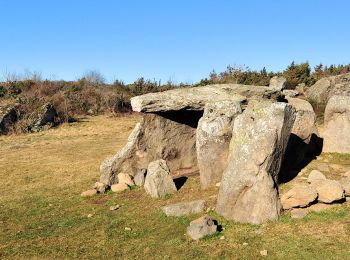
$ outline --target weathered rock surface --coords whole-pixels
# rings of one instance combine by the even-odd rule
[[[255,86],[235,84],[218,84],[214,85],[210,85],[199,87],[174,89],[162,92],[145,94],[131,98],[131,104],[134,111],[139,112],[164,112],[169,111],[192,110],[203,110],[205,105],[210,102],[215,102],[228,100],[240,102],[244,101],[248,98],[255,97],[272,98],[276,98],[280,96],[280,91],[274,88],[261,86]]]
[[[323,152],[331,152],[346,153],[350,153],[350,140],[349,136],[350,128],[350,96],[332,96],[327,104],[325,111],[324,128],[324,141]]]
[[[119,150],[115,156],[108,158],[101,163],[100,170],[101,174],[100,178],[100,182],[110,185],[117,183],[117,174],[123,170],[127,170],[133,166],[130,165],[134,162],[131,159],[134,155],[136,151],[136,147],[138,139],[141,134],[142,127],[141,123],[137,123],[135,127],[131,133],[128,138],[127,144],[120,150]]]
[[[270,81],[269,87],[272,89],[274,89],[280,91],[284,90],[286,88],[287,82],[286,78],[279,76],[275,76],[271,78]]]
[[[295,90],[286,89],[282,91],[282,95],[286,97],[287,98],[293,98],[299,95],[299,92]]]
[[[197,112],[190,111],[184,115],[180,113],[150,114],[145,114],[141,123],[138,123],[128,138],[128,143],[114,156],[104,161],[100,166],[101,174],[100,181],[110,185],[117,182],[117,173],[124,172],[134,176],[142,169],[146,169],[149,163],[160,158],[166,160],[172,174],[181,169],[197,169],[196,146],[196,128],[198,121],[202,114]]]
[[[229,101],[221,101],[223,102],[208,103],[205,107],[203,117],[199,120],[196,135],[197,160],[200,173],[201,188],[205,189],[221,181],[223,171],[224,171],[227,165],[227,160],[229,149],[229,143],[231,139],[232,133],[233,119],[243,111],[239,102]]]
[[[317,170],[312,170],[309,175],[307,181],[309,183],[313,183],[317,181],[323,180],[327,180],[326,179],[325,175],[321,172]]]
[[[280,182],[286,182],[293,177],[289,177],[287,173],[294,169],[298,169],[303,162],[314,156],[321,151],[321,147],[319,139],[317,136],[318,134],[316,124],[316,115],[310,103],[305,100],[297,98],[287,98],[289,104],[295,108],[296,112],[296,117],[288,143],[282,167],[282,171],[286,176],[281,175]]]
[[[123,173],[119,173],[118,176],[118,183],[125,184],[129,186],[130,186],[134,185],[134,181],[133,181],[131,176],[129,174]]]
[[[281,201],[283,209],[288,209],[300,207],[305,207],[309,205],[316,200],[318,196],[317,191],[314,187],[307,185],[299,185],[294,187],[287,192],[283,195],[281,197]]]
[[[204,216],[195,220],[191,222],[189,227],[187,229],[187,234],[194,240],[198,240],[206,236],[214,234],[217,230],[217,226],[212,218],[207,215]]]
[[[343,188],[345,192],[345,196],[350,197],[350,178],[344,178],[339,181],[342,186],[342,188]]]
[[[119,183],[111,185],[111,189],[112,191],[117,193],[122,192],[129,189],[129,186],[127,184],[123,183]]]
[[[345,198],[345,195],[344,190],[342,186],[338,181],[332,180],[320,180],[312,183],[310,184],[317,190],[318,196],[318,201],[325,203],[330,203],[335,202],[341,200]]]
[[[295,118],[295,110],[289,105],[285,103],[255,102],[251,101],[245,111],[235,119],[230,147],[229,160],[228,166],[223,175],[218,196],[216,211],[226,218],[241,222],[247,222],[257,224],[270,220],[277,219],[280,214],[281,206],[278,194],[277,179],[281,164],[281,162]]]
[[[327,103],[330,98],[334,95],[338,95],[349,96],[350,94],[350,73],[340,75],[323,78],[319,80],[305,92],[306,97],[316,103]]]
[[[170,175],[170,171],[167,165],[166,161],[161,159],[162,160],[157,160],[150,163],[147,169],[147,173],[144,185],[145,190],[151,197],[156,198],[163,197],[168,194],[171,194],[177,191],[174,181]]]
[[[312,134],[318,134],[316,124],[316,115],[311,105],[308,101],[298,98],[288,98],[288,104],[292,105],[295,108],[296,112],[296,117],[292,130],[292,134],[294,134],[300,138],[303,142],[308,144],[310,142]]]
[[[0,107],[0,135],[5,134],[7,134],[9,130],[9,127],[13,125],[17,120],[18,119],[17,104],[13,105],[9,105]]]
[[[94,189],[99,193],[105,193],[109,187],[109,186],[105,184],[100,182],[96,182],[94,185]]]
[[[43,105],[38,113],[34,116],[34,120],[33,121],[29,126],[29,130],[34,132],[39,131],[45,128],[49,128],[55,125],[55,118],[57,117],[57,113],[55,108],[54,107],[51,103],[46,103],[48,104]]]
[[[143,186],[145,181],[145,178],[147,171],[146,169],[140,169],[142,170],[138,171],[134,178],[134,181],[135,185],[139,186]]]
[[[176,204],[169,205],[162,207],[163,212],[168,216],[181,216],[199,213],[204,211],[205,206],[206,204],[205,200],[197,200],[195,201],[178,203]]]

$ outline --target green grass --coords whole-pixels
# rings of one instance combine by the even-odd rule
[[[87,118],[85,122],[61,127],[44,132],[26,135],[0,137],[0,178],[2,182],[0,193],[0,259],[7,259],[70,259],[74,258],[83,259],[260,259],[260,251],[266,249],[268,253],[267,259],[350,259],[350,221],[348,204],[343,204],[321,213],[312,213],[303,219],[293,220],[287,213],[277,221],[259,225],[240,224],[225,220],[213,211],[208,212],[224,227],[222,231],[199,241],[192,241],[184,234],[190,222],[201,214],[184,217],[166,217],[159,207],[172,203],[203,198],[207,200],[210,207],[214,207],[218,188],[214,188],[204,192],[200,190],[198,176],[190,177],[181,190],[177,193],[162,199],[153,199],[146,195],[142,188],[137,187],[119,194],[109,193],[89,198],[81,198],[80,193],[84,190],[89,189],[99,177],[99,164],[106,157],[112,154],[124,144],[138,117],[116,118],[103,117]],[[109,207],[117,204],[121,205],[119,209],[110,212]],[[132,231],[127,231],[124,227],[131,227]],[[220,240],[220,236],[225,236],[225,240]],[[87,214],[94,214],[90,219]]]

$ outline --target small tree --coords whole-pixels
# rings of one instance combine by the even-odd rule
[[[95,70],[89,70],[85,72],[82,77],[79,81],[94,85],[101,85],[105,83],[105,78],[99,71]]]

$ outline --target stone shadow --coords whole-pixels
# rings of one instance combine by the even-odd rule
[[[183,176],[181,177],[180,177],[173,179],[174,182],[177,190],[180,190],[182,187],[186,182],[188,178],[189,177]]]
[[[288,182],[295,178],[301,170],[307,166],[312,160],[316,159],[316,156],[320,155],[322,151],[323,143],[323,139],[319,137],[315,134],[312,134],[309,144],[306,144],[301,138],[294,134],[291,134],[288,142],[285,154],[283,159],[281,168],[280,172],[278,176],[278,182],[279,184]]]

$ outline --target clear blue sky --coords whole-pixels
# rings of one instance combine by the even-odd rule
[[[321,62],[325,64],[338,63],[350,63],[350,0],[243,0],[239,1],[211,0],[120,0],[0,0],[0,76],[5,70],[19,73],[25,70],[40,71],[46,78],[73,80],[82,75],[88,69],[98,69],[109,81],[120,79],[128,83],[141,76],[148,78],[166,81],[170,78],[176,81],[193,82],[207,76],[212,69],[221,72],[229,64],[246,65],[253,69],[260,69],[265,66],[269,70],[279,70],[284,68],[293,60],[297,62],[308,61],[313,65]]]

